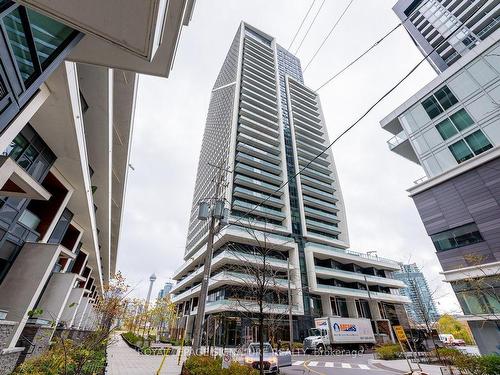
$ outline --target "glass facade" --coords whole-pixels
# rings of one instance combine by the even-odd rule
[[[451,284],[456,295],[463,310],[464,314],[468,315],[487,314],[500,314],[500,281],[497,275],[478,278],[453,282]]]
[[[476,224],[475,223],[471,223],[459,227],[435,234],[431,236],[434,245],[437,251],[444,251],[461,247],[484,241]]]
[[[30,200],[21,198],[0,196],[0,283],[17,255],[18,252],[26,241],[36,241],[40,238],[37,229],[39,218],[28,210],[25,210]],[[2,153],[2,155],[11,157],[37,181],[42,182],[56,159],[54,154],[32,127],[28,124]]]
[[[445,111],[458,102],[457,98],[454,95],[447,86],[444,86],[436,91],[435,91],[433,95],[422,101],[422,105],[429,116],[432,119],[436,117]]]

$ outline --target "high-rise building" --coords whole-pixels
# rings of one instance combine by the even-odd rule
[[[401,264],[401,270],[394,273],[394,278],[403,282],[407,287],[400,289],[400,294],[409,297],[412,303],[405,306],[410,323],[414,326],[429,324],[430,325],[434,324],[439,318],[439,314],[436,307],[433,295],[423,274],[419,268],[415,263],[410,264]]]
[[[467,12],[465,25],[479,38],[475,39],[474,48],[461,50],[459,58],[446,69],[430,82],[380,122],[382,127],[394,135],[388,142],[390,150],[422,166],[426,175],[417,181],[408,191],[416,206],[426,230],[433,242],[447,282],[451,283],[477,343],[482,353],[499,352],[498,315],[500,311],[500,287],[497,276],[500,259],[500,50],[498,23],[498,1],[443,1],[448,8],[458,5]],[[436,1],[418,1],[416,11],[435,6]],[[447,36],[462,35],[461,26]],[[412,35],[417,32],[405,23]],[[396,8],[407,2],[400,1]],[[440,49],[439,43],[432,48]],[[481,30],[478,25],[485,25]]]
[[[295,340],[301,339],[312,326],[314,317],[337,315],[355,317],[369,317],[375,321],[385,319],[398,323],[396,310],[404,310],[401,304],[410,300],[394,292],[405,284],[391,278],[392,271],[399,270],[399,265],[393,261],[348,250],[349,244],[344,204],[331,149],[326,150],[329,140],[318,94],[304,85],[299,59],[276,43],[274,38],[245,23],[241,22],[211,93],[211,97],[201,149],[183,265],[175,273],[174,278],[177,282],[172,291],[179,318],[175,335],[190,337],[197,308],[207,243],[208,223],[198,219],[198,202],[215,196],[214,176],[220,169],[228,171],[221,196],[230,206],[229,224],[216,234],[206,310],[206,317],[217,313],[217,318],[224,317],[224,324],[218,324],[217,344],[234,345],[257,338],[248,309],[255,307],[255,298],[241,286],[246,276],[237,271],[243,260],[258,267],[260,260],[242,254],[251,254],[255,246],[273,246],[268,259],[276,273],[276,294],[270,297],[275,303],[265,311],[270,315],[287,312],[291,302],[294,319]],[[278,292],[287,290],[287,267],[289,263],[291,300],[277,298]],[[283,337],[288,339],[288,321],[280,321]],[[282,189],[278,188],[305,166],[305,170]],[[244,301],[245,306],[240,306],[234,301]]]
[[[424,55],[430,54],[429,59],[430,64],[439,74],[457,61],[470,50],[478,45],[489,36],[493,34],[500,25],[500,15],[497,0],[478,0],[474,1],[464,0],[399,0],[392,9],[403,22],[405,27],[417,46]],[[452,33],[453,35],[445,41]]]
[[[105,285],[116,271],[116,262],[133,124],[138,73],[168,76],[182,26],[189,22],[194,1],[144,2],[122,1],[120,7],[99,1],[4,1],[0,4],[0,186],[0,374],[10,373],[15,364],[48,348],[52,337],[63,329],[71,330],[70,337],[77,338],[80,330],[92,329],[96,315],[94,307],[102,295]]]
[[[158,299],[164,298],[165,297],[169,295],[173,287],[173,283],[171,282],[167,282],[163,285],[165,286],[159,291],[158,295]]]

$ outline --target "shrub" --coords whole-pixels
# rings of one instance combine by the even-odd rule
[[[235,362],[232,363],[228,369],[222,369],[222,360],[220,357],[202,356],[189,356],[183,365],[182,375],[259,375],[258,371]]]
[[[38,356],[28,359],[15,369],[13,374],[18,375],[55,375],[64,374],[71,375],[75,374],[84,375],[90,375],[104,372],[106,361],[106,356],[105,345],[98,345],[93,348],[89,348],[76,344],[70,340],[65,340],[64,345],[58,341],[47,351]]]
[[[141,337],[137,335],[132,332],[125,332],[127,333],[123,333],[122,336],[125,340],[134,345],[140,346],[138,344],[139,340],[141,342],[143,341],[142,337]]]
[[[449,348],[440,348],[438,352],[442,360],[444,360],[447,365],[457,367],[461,372],[473,375],[495,375],[500,374],[500,356],[496,354],[492,354],[483,356],[479,356],[466,354],[458,350]]]
[[[401,353],[401,348],[399,345],[395,344],[385,344],[376,348],[375,351],[380,359],[387,360],[397,359],[400,357]]]

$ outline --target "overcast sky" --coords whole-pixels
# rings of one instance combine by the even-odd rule
[[[135,170],[130,170],[117,266],[135,289],[132,295],[145,298],[149,275],[154,272],[158,277],[153,290],[153,297],[182,263],[198,158],[211,89],[239,24],[243,20],[277,38],[278,43],[287,49],[312,0],[197,0],[191,24],[183,29],[173,69],[168,79],[140,76],[131,160]],[[416,262],[422,269],[431,287],[439,298],[438,308],[443,312],[459,312],[458,304],[449,286],[442,281],[441,269],[432,243],[426,234],[415,207],[406,190],[425,173],[421,167],[389,151],[386,141],[392,136],[380,128],[379,121],[433,78],[436,73],[425,63],[400,88],[387,98],[350,132],[334,145],[333,150],[346,208],[351,249],[363,252],[376,249],[378,255],[405,262]],[[341,76],[319,91],[329,133],[332,139],[346,128],[414,66],[422,57],[404,29],[400,27],[394,34]],[[315,89],[399,22],[391,9],[396,0],[355,1],[304,75],[306,85]],[[305,66],[350,0],[326,1],[297,55]],[[317,0],[297,40],[290,50],[294,53],[322,1]]]

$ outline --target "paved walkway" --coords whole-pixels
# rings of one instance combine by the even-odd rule
[[[369,363],[373,366],[383,369],[392,370],[397,373],[406,373],[410,370],[406,360],[370,360]],[[421,367],[424,373],[431,375],[441,375],[442,373],[439,365],[434,365],[420,364]],[[418,370],[418,365],[415,363],[411,363],[411,365],[414,370]]]
[[[142,355],[129,347],[121,337],[120,335],[117,335],[108,349],[108,355],[107,359],[108,363],[106,370],[106,375],[151,375],[156,374],[162,360],[162,355]],[[181,371],[181,366],[177,366],[177,355],[173,356],[167,356],[161,372],[162,375],[179,375]]]

